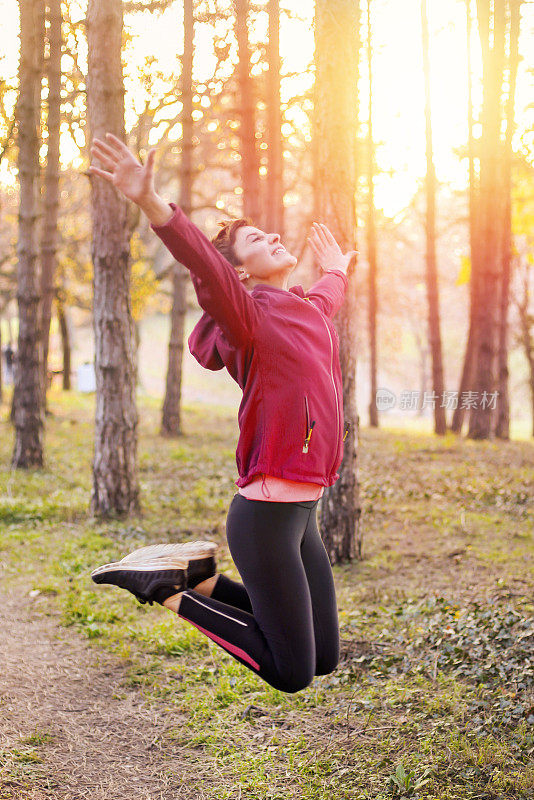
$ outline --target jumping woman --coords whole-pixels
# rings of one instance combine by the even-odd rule
[[[347,282],[347,270],[357,253],[344,254],[325,225],[314,224],[308,242],[324,275],[307,293],[299,286],[286,287],[297,260],[281,245],[279,234],[261,232],[247,218],[225,223],[211,243],[174,203],[166,203],[154,189],[155,149],[151,149],[143,166],[123,142],[108,132],[105,141],[95,138],[91,149],[105,169],[90,165],[90,172],[106,180],[145,212],[154,231],[177,261],[188,267],[203,314],[188,340],[190,351],[201,365],[210,370],[226,369],[244,392],[238,414],[240,433],[236,454],[238,491],[231,501],[226,523],[228,547],[243,584],[215,571],[215,542],[152,545],[131,553],[120,561],[97,568],[92,574],[93,581],[126,588],[142,602],[160,603],[189,622],[274,688],[290,693],[304,689],[318,675],[332,673],[339,661],[339,626],[332,568],[316,523],[317,504],[325,489],[338,479],[345,435],[338,334],[331,320],[343,303]]]

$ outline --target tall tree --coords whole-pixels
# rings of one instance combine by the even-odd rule
[[[66,306],[64,300],[64,292],[60,287],[56,294],[56,311],[62,345],[62,353],[63,357],[62,362],[62,386],[64,391],[69,391],[71,388],[71,351],[69,327],[67,317]]]
[[[532,423],[531,436],[534,437],[534,314],[531,309],[531,295],[530,282],[534,269],[529,260],[526,258],[519,262],[521,268],[519,272],[520,282],[520,295],[516,298],[516,302],[519,320],[519,327],[518,340],[523,347],[529,370],[528,378],[531,400],[531,415]]]
[[[256,138],[256,104],[253,80],[251,74],[251,65],[248,30],[249,0],[234,0],[236,25],[236,35],[238,46],[238,56],[239,60],[237,70],[239,90],[239,104],[241,112],[240,129],[243,200],[243,215],[250,217],[255,225],[262,225],[260,185],[259,172],[259,159]]]
[[[45,175],[44,214],[41,244],[41,292],[42,298],[41,311],[42,365],[43,404],[46,408],[46,391],[50,325],[54,292],[54,278],[57,261],[57,254],[59,194],[59,171],[60,114],[61,94],[61,50],[62,46],[61,25],[61,0],[48,0],[49,14],[49,25],[48,29],[49,51],[47,66],[48,85],[47,152]]]
[[[373,137],[373,76],[371,0],[367,0],[367,55],[369,92],[367,150],[368,166],[367,170],[368,178],[367,238],[368,264],[368,291],[369,295],[368,318],[370,358],[370,384],[369,423],[371,427],[379,427],[378,410],[376,404],[377,380],[377,264],[376,229],[374,193],[375,157],[375,147]]]
[[[17,293],[19,321],[13,412],[16,433],[12,463],[14,467],[26,468],[43,464],[43,446],[42,442],[43,420],[41,399],[39,329],[39,307],[40,297],[37,264],[37,222],[39,214],[39,195],[40,173],[39,157],[41,88],[44,33],[44,0],[19,0],[20,18],[20,40],[19,93],[16,110],[20,191],[17,279]]]
[[[502,115],[501,105],[505,46],[505,0],[477,0],[478,23],[482,54],[483,74],[482,129],[480,144],[480,171],[477,217],[478,236],[477,243],[480,259],[480,271],[477,278],[476,325],[477,329],[476,340],[473,389],[476,393],[477,402],[470,412],[468,436],[474,439],[488,439],[492,432],[492,406],[491,397],[495,389],[500,276],[503,228],[502,192],[500,188],[502,157],[501,131]]]
[[[92,181],[92,206],[93,238],[95,362],[97,394],[93,472],[92,512],[101,515],[130,513],[137,509],[139,493],[137,474],[137,426],[138,418],[135,400],[134,328],[131,311],[130,292],[130,271],[131,265],[127,203],[107,181]],[[88,115],[91,137],[105,138],[108,132],[124,141],[124,89],[121,59],[121,45],[123,25],[122,0],[89,0],[87,15],[88,49]]]
[[[509,439],[510,417],[510,409],[508,385],[508,313],[510,302],[510,290],[512,255],[512,168],[513,156],[512,139],[514,128],[515,89],[519,57],[518,48],[520,24],[520,0],[509,0],[508,91],[505,116],[506,120],[506,129],[503,159],[503,180],[502,184],[504,211],[500,302],[499,307],[498,349],[497,360],[497,408],[495,433],[498,438]]]
[[[471,0],[465,0],[466,16],[467,63],[468,107],[468,158],[469,180],[468,192],[469,214],[470,275],[469,288],[469,326],[458,396],[460,400],[468,390],[472,388],[474,355],[476,342],[476,326],[477,314],[475,305],[478,299],[477,281],[479,252],[477,242],[477,226],[475,217],[477,206],[477,181],[475,169],[475,152],[473,128],[474,124],[472,90],[471,41],[472,22],[471,17]],[[466,407],[462,402],[458,402],[453,414],[451,430],[460,435],[466,411]]]
[[[343,250],[355,250],[356,228],[355,202],[357,179],[356,149],[358,93],[357,88],[360,39],[359,32],[360,15],[359,2],[352,0],[337,0],[333,7],[331,0],[317,0],[315,10],[315,62],[316,66],[315,109],[316,184],[314,188],[316,208]],[[356,376],[356,312],[354,271],[349,271],[349,282],[345,303],[335,319],[340,341],[340,360],[343,378],[343,399],[345,419],[351,423],[349,434],[345,439],[344,456],[338,481],[324,493],[321,503],[321,524],[325,545],[332,564],[361,553],[361,512],[357,474],[357,449],[359,421],[356,404],[355,380]]]
[[[279,43],[280,9],[279,0],[268,0],[268,8],[269,29],[267,49],[268,72],[267,77],[267,129],[266,133],[267,137],[268,169],[266,185],[266,198],[265,225],[268,231],[278,232],[282,238],[284,234],[284,215],[283,156],[281,100],[280,85],[280,58]]]
[[[436,177],[433,156],[429,47],[429,39],[427,9],[427,0],[421,0],[423,67],[425,79],[425,122],[426,144],[426,177],[425,181],[426,197],[426,219],[425,223],[426,245],[426,279],[428,310],[428,326],[432,367],[432,390],[437,399],[434,404],[434,432],[439,435],[444,435],[446,431],[445,409],[442,403],[444,384],[441,335],[440,328],[439,293],[436,259]]]
[[[173,268],[172,280],[173,290],[165,397],[163,405],[161,430],[163,435],[176,436],[181,434],[181,398],[182,366],[184,343],[184,332],[186,308],[186,289],[189,273],[183,265],[176,264]],[[181,87],[182,113],[181,112],[182,134],[181,146],[182,150],[181,164],[180,204],[185,214],[190,217],[192,209],[193,168],[193,66],[194,20],[193,0],[184,0],[184,48],[182,62]]]

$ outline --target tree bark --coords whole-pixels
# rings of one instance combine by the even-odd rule
[[[1,317],[0,320],[0,404],[3,400],[3,369],[4,357],[2,345]]]
[[[425,226],[426,240],[426,278],[428,309],[428,327],[432,366],[432,390],[437,399],[434,406],[434,432],[439,435],[446,434],[446,418],[443,403],[444,380],[441,336],[440,327],[439,291],[436,261],[436,178],[433,158],[429,50],[429,39],[426,0],[421,0],[422,37],[423,51],[423,65],[425,80],[425,119],[426,141],[426,222]]]
[[[130,290],[130,269],[131,265],[127,203],[107,181],[91,178],[93,232],[92,251],[94,274],[94,312],[96,392],[95,446],[91,508],[95,515],[127,514],[138,510],[139,494],[137,474],[137,428],[138,418],[135,400],[134,328],[131,311]],[[121,43],[123,24],[121,0],[89,0],[87,16],[88,46],[88,118],[91,136],[105,140],[107,131],[124,141],[124,91],[121,58]]]
[[[284,218],[283,155],[283,143],[281,129],[282,121],[280,87],[280,62],[279,39],[280,11],[279,0],[268,0],[269,32],[267,50],[268,71],[267,76],[267,135],[268,171],[266,185],[266,203],[265,226],[269,232],[278,232],[282,239],[284,234]]]
[[[48,81],[47,156],[45,174],[44,213],[41,247],[41,293],[42,297],[41,310],[42,369],[43,407],[46,408],[46,393],[50,326],[54,291],[54,279],[57,263],[58,218],[59,202],[59,172],[60,114],[61,92],[61,50],[62,46],[61,25],[61,0],[48,0],[49,10],[49,54],[47,67]]]
[[[249,5],[248,0],[235,0],[236,28],[236,35],[238,46],[238,65],[237,69],[240,97],[241,120],[239,129],[241,144],[241,160],[243,192],[243,212],[245,216],[250,217],[255,225],[262,226],[261,203],[261,189],[259,175],[259,160],[256,142],[256,106],[251,69],[248,30],[247,24]]]
[[[520,0],[509,0],[510,17],[509,28],[509,86],[506,107],[506,132],[504,148],[503,168],[504,232],[503,236],[502,271],[499,317],[497,371],[497,406],[495,435],[499,438],[508,440],[510,435],[510,411],[508,377],[508,313],[510,302],[510,291],[512,256],[512,166],[513,158],[512,139],[514,128],[515,91],[518,63],[518,46],[520,23]]]
[[[19,155],[18,159],[20,191],[17,279],[17,294],[19,318],[18,344],[15,365],[15,381],[13,411],[16,432],[12,466],[19,469],[43,464],[43,447],[42,443],[43,421],[40,378],[39,305],[40,299],[37,261],[37,222],[39,215],[39,194],[40,172],[39,155],[40,133],[40,110],[43,40],[44,0],[19,0],[21,40],[19,76],[19,94],[16,111]]]
[[[65,306],[59,295],[56,299],[56,309],[62,345],[63,363],[63,391],[70,391],[71,387],[71,352],[69,328]]]
[[[477,205],[477,189],[476,178],[473,127],[474,123],[473,116],[471,55],[471,0],[465,0],[466,6],[467,65],[468,79],[468,151],[469,173],[469,235],[471,270],[469,286],[470,301],[468,334],[458,395],[458,402],[453,414],[451,429],[455,434],[461,434],[466,408],[462,403],[463,394],[472,388],[474,356],[476,344],[476,304],[478,297],[477,281],[478,267],[478,246],[476,238],[477,228],[475,216]]]
[[[359,45],[359,3],[352,0],[338,0],[334,8],[329,0],[317,0],[315,12],[315,60],[316,68],[315,107],[317,159],[316,207],[344,251],[356,249],[356,219],[355,198],[357,182],[356,145],[358,95],[357,90]],[[356,320],[355,273],[350,271],[346,300],[335,319],[340,341],[340,360],[343,378],[343,402],[345,419],[352,424],[344,445],[344,456],[338,481],[323,494],[320,517],[323,540],[332,564],[361,555],[362,543],[361,512],[357,474],[359,421],[356,404]]]
[[[420,387],[417,405],[417,417],[421,419],[424,415],[424,408],[423,403],[428,387],[428,369],[427,364],[429,353],[428,337],[419,334],[418,330],[414,330],[414,337],[416,341],[419,357],[419,383]]]
[[[369,423],[371,427],[379,427],[378,410],[376,404],[377,380],[377,269],[376,246],[376,230],[374,194],[375,156],[373,136],[373,79],[372,46],[371,0],[367,0],[367,58],[368,64],[369,98],[367,148],[368,166],[368,199],[367,232],[368,268],[368,286],[369,300],[368,315],[370,358],[370,384]]]
[[[174,437],[182,435],[181,412],[181,399],[182,367],[184,347],[184,338],[186,307],[186,288],[188,276],[182,265],[175,265],[172,278],[173,286],[172,310],[170,315],[171,325],[168,348],[168,365],[165,396],[162,413],[162,423],[161,434],[168,437]]]
[[[477,6],[483,62],[483,95],[480,170],[479,211],[476,219],[480,227],[480,238],[477,238],[481,265],[476,306],[477,316],[477,344],[475,352],[473,388],[477,402],[470,412],[468,437],[475,439],[488,439],[492,434],[492,397],[495,390],[496,342],[498,327],[498,304],[500,280],[503,212],[500,187],[502,159],[501,126],[501,103],[504,59],[505,21],[505,0],[495,0],[492,14],[488,4],[489,0],[477,0]],[[493,20],[493,43],[490,45],[490,24]]]
[[[168,363],[165,396],[162,411],[161,434],[167,436],[178,436],[182,434],[181,419],[181,395],[186,305],[186,289],[189,272],[183,265],[175,265],[173,272],[173,295],[170,319],[171,323],[168,350]],[[180,194],[180,205],[186,215],[190,216],[192,208],[193,170],[193,57],[194,35],[194,17],[193,0],[184,0],[184,51],[182,61],[181,90],[182,102],[182,150]]]
[[[527,261],[524,266],[524,271],[522,291],[522,295],[517,302],[518,313],[520,326],[520,340],[523,346],[529,369],[529,383],[531,395],[532,437],[534,437],[534,338],[532,329],[534,324],[534,316],[529,312],[530,306],[530,276],[532,269],[530,264]]]

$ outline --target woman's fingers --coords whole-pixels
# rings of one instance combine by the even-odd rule
[[[328,242],[333,245],[337,245],[338,244],[332,234],[328,228],[325,224],[321,224],[321,227],[324,232],[325,235]]]
[[[325,234],[317,223],[315,223],[314,231],[316,243],[324,253],[333,246],[327,238]]]
[[[107,180],[113,184],[113,175],[110,173],[100,169],[90,164],[89,168],[89,172],[93,173]]]
[[[94,156],[102,162],[103,166],[112,171],[115,169],[117,162],[111,159],[108,155],[98,151],[96,148],[92,148],[92,153],[93,151]]]
[[[313,223],[314,229],[318,237],[325,247],[335,247],[336,250],[340,248],[337,242],[327,226],[321,223]]]
[[[126,144],[119,139],[111,133],[107,132],[106,136],[109,140],[111,145],[116,149],[120,150],[124,154],[126,153],[132,156],[132,154]]]
[[[319,250],[317,248],[312,239],[308,238],[308,242],[313,255],[316,259],[320,259],[321,254]]]
[[[315,255],[318,256],[324,251],[321,241],[316,238],[309,237],[308,241]]]
[[[322,245],[323,241],[323,238],[322,233],[317,223],[312,223],[312,233],[315,237],[317,242],[321,243]]]
[[[97,151],[106,154],[109,158],[115,162],[119,161],[119,156],[116,150],[112,148],[104,142],[96,138],[93,140],[92,147]]]
[[[310,248],[313,256],[315,260],[319,265],[322,269],[325,262],[326,255],[324,250],[322,246],[318,246],[313,240],[309,239]]]
[[[318,224],[317,226],[318,234],[320,237],[324,247],[329,249],[332,245],[325,232],[322,225]]]
[[[316,235],[318,239],[323,245],[327,244],[324,234],[319,224],[314,222],[313,225],[314,232]]]

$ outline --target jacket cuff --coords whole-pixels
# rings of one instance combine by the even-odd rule
[[[325,275],[330,274],[335,274],[340,276],[343,278],[344,288],[346,289],[348,285],[348,279],[346,273],[340,270],[328,270],[324,273]]]
[[[173,202],[169,202],[168,205],[174,211],[173,215],[168,222],[163,225],[155,225],[150,222],[150,228],[155,232],[157,232],[175,224],[177,219],[184,214],[182,210],[177,204]]]

